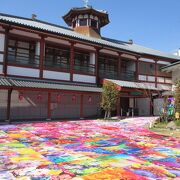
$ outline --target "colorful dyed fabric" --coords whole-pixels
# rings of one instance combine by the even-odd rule
[[[24,180],[71,180],[134,180],[159,179],[180,179],[180,140],[176,138],[167,137],[155,134],[144,128],[144,126],[154,120],[154,118],[136,118],[134,119],[129,119],[118,122],[112,122],[94,121],[90,120],[86,121],[54,122],[0,126],[0,179],[11,180],[17,179]]]

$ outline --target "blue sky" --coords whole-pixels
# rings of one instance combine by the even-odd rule
[[[143,45],[147,47],[158,49],[162,51],[171,52],[175,51],[176,49],[180,48],[180,0],[90,0],[90,3],[94,8],[99,9],[107,10],[109,14],[111,23],[102,29],[102,35],[108,37],[126,41],[130,39],[133,39],[135,43]],[[31,14],[34,13],[38,15],[38,19],[50,22],[61,25],[66,26],[64,22],[61,17],[68,12],[69,8],[83,6],[83,0],[1,0],[0,8],[0,12],[20,16],[27,17],[31,17]]]

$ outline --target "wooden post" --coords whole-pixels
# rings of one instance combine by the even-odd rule
[[[5,27],[5,32],[4,47],[4,55],[3,66],[3,70],[4,76],[7,76],[7,70],[8,56],[8,51],[9,37],[9,29],[10,31],[9,27]]]
[[[51,92],[48,92],[48,119],[46,120],[51,120]]]
[[[96,47],[95,59],[95,63],[96,71],[95,69],[96,74],[95,72],[96,76],[96,83],[98,87],[100,83],[99,74],[99,59],[98,61],[99,57],[99,54],[100,48],[98,48]]]
[[[8,92],[7,106],[7,121],[10,125],[11,121],[11,99],[12,89],[9,89]]]
[[[73,78],[74,68],[74,44],[76,43],[72,42],[71,41],[70,52],[70,81],[73,82]]]
[[[84,111],[83,113],[84,107],[83,106],[84,100],[84,96],[85,95],[81,94],[80,105],[80,119],[83,119],[84,117]]]
[[[122,66],[122,62],[121,55],[123,53],[119,53],[118,64],[118,80],[122,79],[121,78],[121,71],[122,67],[120,66]]]
[[[43,36],[41,36],[40,45],[40,60],[39,64],[40,74],[39,76],[42,80],[43,76],[44,63],[45,51],[45,37]]]
[[[157,60],[155,60],[155,87],[157,87],[157,79],[158,73]]]
[[[137,57],[136,64],[136,81],[139,81],[139,57]]]
[[[151,93],[150,95],[150,116],[153,116],[154,111],[153,113],[154,110],[153,107],[153,98]]]
[[[120,114],[120,96],[118,96],[117,105],[117,117],[118,117],[122,116]]]

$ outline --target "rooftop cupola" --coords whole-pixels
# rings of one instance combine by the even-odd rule
[[[70,10],[67,14],[63,16],[64,21],[66,22],[68,26],[72,27],[76,32],[89,36],[97,38],[101,38],[100,32],[102,27],[108,24],[109,22],[109,17],[107,12],[102,10],[97,10],[88,5],[84,6],[86,7],[76,8],[74,8]]]

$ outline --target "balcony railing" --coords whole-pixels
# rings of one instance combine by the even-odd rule
[[[76,73],[80,73],[92,75],[95,75],[95,65],[91,64],[89,64],[85,66],[79,65],[74,65],[74,72]]]
[[[107,70],[99,70],[99,75],[101,79],[107,78],[108,79],[122,80],[127,81],[136,81],[136,73],[134,71],[124,70],[121,71],[119,76],[118,77],[118,72]]]
[[[34,67],[39,67],[39,56],[30,54],[29,53],[25,53],[19,52],[15,53],[14,51],[8,51],[8,63],[20,65],[24,65]]]
[[[120,75],[119,79],[122,80],[133,81],[137,81],[136,76],[136,72],[135,71],[123,70],[120,74]]]
[[[45,58],[44,65],[45,68],[48,68],[54,70],[52,69],[57,70],[69,71],[70,69],[70,67],[69,62],[58,62],[60,63],[51,61],[49,59]]]

